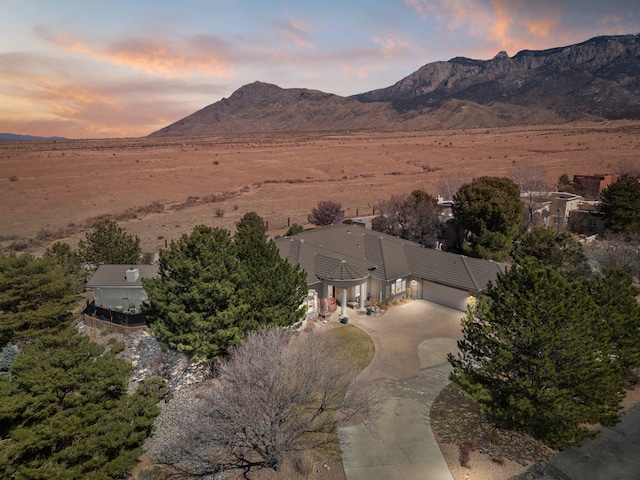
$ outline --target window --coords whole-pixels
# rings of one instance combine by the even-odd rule
[[[391,286],[391,293],[394,295],[401,293],[406,291],[406,279],[398,278]]]

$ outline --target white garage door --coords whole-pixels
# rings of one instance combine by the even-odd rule
[[[437,284],[424,280],[422,282],[422,298],[429,301],[462,311],[465,311],[469,297],[468,292]]]

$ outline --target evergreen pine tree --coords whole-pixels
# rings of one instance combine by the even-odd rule
[[[232,238],[227,230],[218,228],[214,229],[203,225],[195,227],[192,233],[172,242],[169,248],[160,253],[159,278],[142,280],[150,301],[142,307],[155,336],[174,349],[194,356],[213,360],[226,352],[228,348],[240,343],[245,331],[255,328],[255,324],[246,325],[246,319],[251,307],[240,294],[239,286],[242,275],[238,260],[235,255]]]
[[[156,405],[164,390],[163,381],[157,378],[148,380],[132,396],[125,393],[131,366],[73,329],[68,328],[55,334],[41,336],[37,342],[25,346],[11,367],[12,379],[0,378],[0,463],[0,476],[4,478],[57,479],[103,479],[120,478],[131,469],[142,452],[142,445],[148,434],[158,410]]]
[[[573,280],[590,275],[591,269],[581,243],[577,241],[567,232],[557,232],[551,228],[543,227],[536,227],[524,233],[515,244],[512,252],[512,256],[515,262],[520,263],[532,260],[536,260],[560,273],[566,280]]]
[[[621,270],[609,269],[605,268],[599,276],[586,281],[586,285],[592,297],[599,308],[599,315],[603,322],[611,333],[611,338],[613,349],[612,353],[618,360],[624,372],[629,375],[634,368],[640,367],[640,306],[636,298],[640,292],[633,284],[633,278],[627,273]]]
[[[83,262],[79,254],[75,249],[74,251],[68,243],[56,242],[46,250],[43,256],[53,258],[55,262],[66,269],[73,278],[77,280],[77,286],[78,292],[81,292],[84,287],[84,279],[86,272],[83,267]]]
[[[601,201],[599,205],[599,210],[604,214],[606,227],[613,232],[627,234],[640,233],[640,183],[638,178],[632,175],[626,174],[622,174],[617,181],[608,186],[601,194]]]
[[[258,230],[245,228],[237,231],[234,237],[234,246],[243,276],[241,280],[240,294],[244,301],[251,306],[244,320],[252,324],[252,330],[267,326],[288,326],[301,319],[304,315],[301,304],[308,291],[306,283],[306,274],[297,266],[293,266],[286,260],[280,257],[278,249],[273,240],[265,238]]]
[[[463,247],[466,254],[476,257],[501,261],[506,259],[511,251],[513,243],[523,219],[524,204],[520,198],[520,191],[518,185],[510,179],[503,177],[490,177],[486,176],[476,178],[470,183],[462,185],[455,195],[452,210],[456,221],[467,233],[467,243]]]
[[[266,233],[266,226],[264,220],[256,212],[252,211],[245,214],[236,225],[236,229],[240,230],[244,228],[252,228],[256,230],[263,235],[267,234]]]
[[[459,341],[460,355],[448,357],[454,368],[453,377],[481,406],[490,419],[501,427],[522,430],[554,447],[564,447],[596,434],[587,424],[615,424],[623,389],[620,365],[611,356],[611,333],[599,319],[596,306],[584,287],[576,283],[569,283],[551,269],[533,262],[511,268],[487,289],[486,295],[468,310],[463,322],[463,340]]]
[[[59,264],[51,257],[37,258],[27,254],[16,257],[0,254],[0,345],[3,346],[9,342],[35,337],[51,329],[65,328],[71,320],[69,311],[76,300],[74,293],[77,288],[67,269]]]
[[[93,269],[102,264],[137,264],[141,254],[140,239],[129,234],[114,221],[109,219],[105,219],[94,224],[91,231],[86,233],[85,239],[78,242],[78,251],[81,259]]]
[[[242,341],[248,332],[272,325],[291,325],[304,315],[299,306],[307,292],[305,273],[280,257],[273,241],[267,239],[258,228],[239,228],[233,239],[227,230],[199,226],[189,235],[185,235],[160,254],[160,278],[142,281],[150,300],[143,309],[156,336],[172,348],[196,357],[214,360]]]

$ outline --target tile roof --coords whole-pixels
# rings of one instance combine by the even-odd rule
[[[369,272],[365,264],[358,259],[351,259],[349,260],[330,257],[320,254],[315,254],[315,266],[314,270],[315,274],[319,279],[324,280],[345,281],[364,280],[369,276]]]
[[[368,272],[371,277],[387,281],[412,275],[440,284],[474,292],[480,292],[486,288],[488,281],[496,279],[498,273],[503,272],[507,266],[496,262],[425,248],[416,243],[364,228],[360,226],[343,224],[316,228],[291,237],[283,237],[275,239],[281,255],[293,264],[299,264],[307,273],[307,284],[318,283],[318,278],[339,280],[346,276],[355,276]]]
[[[102,287],[137,286],[142,287],[142,278],[154,278],[159,276],[159,265],[101,265],[95,273],[91,277],[85,286],[90,288],[97,287]],[[131,268],[137,269],[139,273],[138,279],[132,282],[126,280],[126,271]]]

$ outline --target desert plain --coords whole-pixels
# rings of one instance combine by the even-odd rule
[[[301,134],[245,134],[239,135],[7,142],[0,143],[0,249],[38,253],[58,239],[75,245],[96,220],[108,216],[117,220],[126,231],[139,237],[144,252],[155,252],[199,224],[233,229],[237,221],[248,211],[255,211],[268,222],[268,235],[282,235],[292,223],[307,226],[307,215],[321,199],[341,202],[347,217],[371,215],[379,201],[420,188],[434,195],[449,196],[447,190],[480,175],[510,176],[516,166],[535,165],[543,166],[551,186],[562,175],[615,173],[640,168],[640,121],[608,121],[547,126],[380,133],[348,132],[317,132]]]

